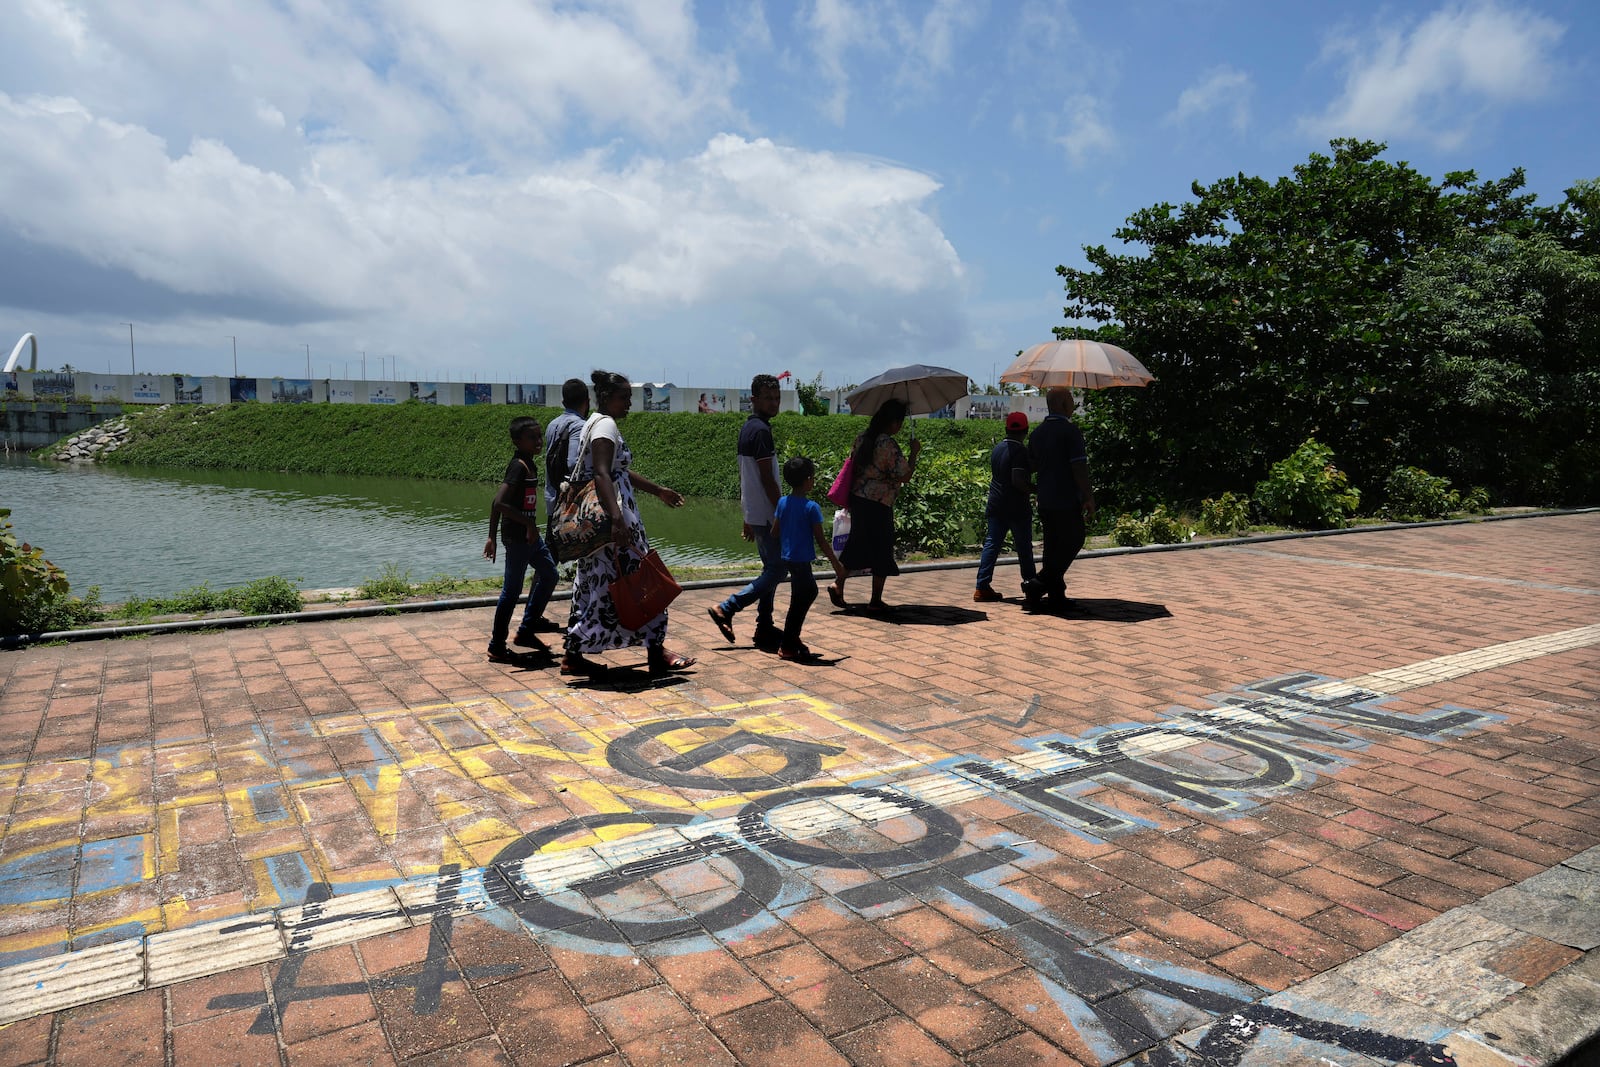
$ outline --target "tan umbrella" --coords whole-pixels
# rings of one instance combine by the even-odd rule
[[[1136,358],[1122,348],[1103,342],[1074,339],[1036,345],[1020,354],[999,376],[999,382],[1024,384],[1042,389],[1058,387],[1096,389],[1117,386],[1144,386],[1156,379]]]

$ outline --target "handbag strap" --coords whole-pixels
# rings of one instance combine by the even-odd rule
[[[564,484],[570,483],[576,478],[580,477],[589,452],[594,429],[597,425],[599,420],[605,416],[597,413],[588,420],[580,436],[580,449],[576,460],[572,468],[568,471]]]

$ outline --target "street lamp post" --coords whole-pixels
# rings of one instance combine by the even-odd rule
[[[386,376],[387,356],[381,354],[378,358],[380,359],[380,380],[383,380]]]
[[[362,377],[364,382],[367,378],[366,361],[366,350],[361,350],[362,364]]]
[[[233,376],[238,378],[237,355],[237,345],[236,336],[232,335],[227,335],[232,342],[233,358]]]
[[[308,381],[312,376],[312,370],[309,344],[305,344],[302,346],[306,348],[307,366],[307,375]]]
[[[130,322],[119,323],[128,326],[130,338],[130,361],[131,373],[137,375],[135,356],[133,330],[134,324]]]

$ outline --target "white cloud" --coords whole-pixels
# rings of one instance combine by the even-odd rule
[[[1081,168],[1099,156],[1115,150],[1118,140],[1102,116],[1103,103],[1092,95],[1080,92],[1067,98],[1057,119],[1057,130],[1052,139],[1065,150],[1069,163],[1074,169]]]
[[[1174,109],[1164,119],[1165,124],[1186,125],[1215,111],[1220,111],[1227,115],[1230,124],[1236,132],[1243,133],[1249,122],[1253,83],[1248,75],[1224,64],[1207,72],[1198,83],[1183,90]]]
[[[938,78],[951,70],[955,54],[962,38],[976,26],[983,14],[981,6],[968,0],[937,0],[918,23],[896,11],[893,18],[895,33],[902,59],[895,80],[902,87],[921,92],[930,89]]]
[[[397,44],[405,73],[442,92],[452,106],[452,118],[497,141],[509,137],[548,137],[561,131],[570,117],[581,117],[595,128],[621,130],[661,141],[707,117],[720,118],[731,110],[726,94],[736,75],[731,62],[698,49],[695,26],[685,3],[657,0],[605,4],[598,10],[576,10],[550,3],[528,4],[510,0],[484,0],[468,5],[439,4],[433,0],[405,0],[396,23]]]
[[[847,50],[868,45],[875,39],[876,29],[869,17],[849,0],[814,0],[809,11],[797,17],[797,22],[802,30],[809,33],[820,74],[829,92],[821,106],[824,113],[835,124],[843,125],[847,115],[850,93],[850,78],[846,68],[845,58]]]
[[[874,161],[796,149],[724,133],[685,158],[636,157],[620,165],[598,150],[558,164],[493,175],[448,172],[415,176],[386,174],[372,155],[349,141],[318,148],[303,174],[279,174],[243,162],[220,142],[198,138],[180,155],[147,129],[96,117],[73,99],[15,100],[0,94],[0,139],[30,164],[0,169],[0,231],[179,293],[272,303],[289,319],[423,317],[438,329],[468,327],[482,334],[529,324],[566,343],[627,332],[628,325],[679,309],[729,316],[729,309],[761,308],[758,319],[782,318],[800,337],[802,322],[843,339],[890,339],[922,330],[961,331],[952,315],[963,281],[960,260],[926,209],[939,185],[924,174]]]
[[[82,13],[63,0],[23,0],[23,14],[49,29],[52,36],[65,42],[73,55],[82,56],[89,46],[89,35],[87,22]]]
[[[844,126],[849,112],[856,71],[883,81],[896,104],[933,93],[940,79],[951,72],[961,42],[983,18],[983,6],[968,0],[936,0],[931,4],[906,4],[899,0],[815,0],[795,18],[796,27],[808,41],[825,94],[818,107],[831,122]],[[853,57],[859,58],[855,68],[850,64]],[[881,91],[875,83],[871,91]]]
[[[1345,60],[1345,81],[1342,91],[1321,115],[1301,119],[1301,129],[1319,136],[1423,137],[1444,148],[1460,144],[1483,115],[1510,104],[1536,99],[1548,91],[1555,62],[1552,53],[1564,30],[1557,22],[1527,10],[1487,3],[1442,8],[1417,24],[1376,26],[1368,36],[1343,36],[1330,41],[1326,54]]]
[[[696,368],[709,374],[763,337],[762,350],[835,368],[862,352],[927,354],[965,341],[967,272],[935,218],[938,183],[925,173],[883,161],[789,146],[746,134],[730,93],[739,75],[730,58],[706,51],[686,4],[667,0],[593,0],[589,4],[488,0],[465,13],[417,0],[375,8],[350,0],[238,6],[227,0],[175,0],[160,19],[120,5],[73,7],[51,0],[28,0],[27,16],[0,55],[23,58],[0,72],[0,240],[26,249],[36,267],[0,265],[0,305],[56,322],[131,319],[155,336],[253,335],[253,344],[310,343],[314,350],[447,351],[479,368],[539,353],[597,360],[648,335],[661,354],[695,351]],[[839,50],[882,46],[850,4],[824,4]],[[770,49],[759,5],[727,24],[731,37]],[[949,62],[947,35],[928,27],[928,62]]]

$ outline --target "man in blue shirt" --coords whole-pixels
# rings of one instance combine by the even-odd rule
[[[755,542],[763,570],[751,583],[707,611],[715,625],[728,641],[734,641],[733,617],[752,602],[759,604],[753,643],[765,652],[779,652],[784,633],[773,623],[773,603],[777,588],[787,575],[777,529],[773,525],[775,508],[779,500],[778,467],[770,421],[781,405],[781,394],[777,378],[769,374],[756,374],[751,382],[752,411],[741,430],[737,444],[744,538]]]
[[[1046,395],[1048,415],[1031,434],[1028,451],[1036,474],[1037,505],[1042,531],[1042,561],[1038,580],[1049,610],[1063,610],[1069,602],[1065,594],[1065,574],[1086,540],[1086,521],[1093,518],[1095,505],[1088,475],[1086,445],[1080,429],[1068,418],[1075,405],[1070,388],[1051,388]]]

